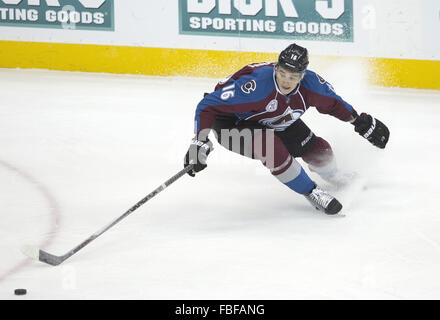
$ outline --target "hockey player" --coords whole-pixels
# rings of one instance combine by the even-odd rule
[[[382,122],[366,113],[358,114],[352,106],[336,94],[332,86],[316,73],[307,69],[309,63],[308,50],[296,44],[292,44],[280,53],[277,63],[259,63],[246,66],[224,80],[218,83],[213,92],[205,95],[198,105],[195,114],[195,135],[185,156],[184,165],[194,164],[194,169],[188,173],[192,176],[205,168],[207,156],[213,148],[213,144],[208,138],[208,134],[213,130],[219,143],[227,149],[261,161],[278,180],[294,191],[305,196],[314,207],[328,214],[337,214],[342,208],[341,203],[333,196],[319,187],[308,175],[295,158],[300,157],[308,164],[310,171],[318,173],[324,180],[340,186],[343,181],[337,168],[331,146],[321,137],[316,136],[300,118],[310,107],[315,107],[320,113],[329,114],[354,126],[354,130],[376,147],[385,148],[389,137],[389,130]]]

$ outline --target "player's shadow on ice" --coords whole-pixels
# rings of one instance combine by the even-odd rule
[[[303,223],[312,224],[315,222],[319,222],[330,219],[331,217],[316,209],[306,202],[304,204],[298,203],[278,205],[270,208],[262,207],[256,210],[250,208],[249,211],[236,211],[230,208],[224,208],[223,213],[221,207],[218,207],[215,216],[203,217],[196,222],[192,224],[190,232],[200,233],[202,234],[214,232],[217,233],[224,233],[250,231],[255,231],[264,232],[264,230],[280,230],[280,232],[293,230],[298,223],[305,224]]]

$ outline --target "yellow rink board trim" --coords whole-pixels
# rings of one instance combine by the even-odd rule
[[[32,42],[0,41],[0,68],[36,68],[57,70],[151,75],[166,76],[182,76],[222,78],[232,73],[242,66],[255,62],[276,61],[278,53],[264,53],[228,51],[181,49],[96,45],[48,43]],[[370,84],[384,86],[420,88],[427,89],[440,89],[440,61],[411,60],[407,59],[357,58],[361,64],[365,64],[368,71],[368,80]],[[330,60],[341,61],[342,57],[329,57]]]
[[[436,60],[414,60],[400,59],[378,58],[369,58],[369,79],[370,83],[381,86],[402,87],[428,89],[440,89],[440,61]]]

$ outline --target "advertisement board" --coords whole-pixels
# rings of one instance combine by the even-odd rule
[[[179,11],[180,33],[190,35],[225,36],[264,38],[278,38],[343,42],[353,42],[353,0],[313,0],[307,1],[291,0],[179,0]]]
[[[30,0],[0,0],[0,26],[6,26],[67,29],[114,31],[114,0]]]

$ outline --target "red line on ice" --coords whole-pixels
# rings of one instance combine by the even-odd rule
[[[54,239],[59,227],[60,221],[60,211],[58,203],[55,198],[45,186],[40,182],[32,176],[24,171],[0,159],[0,166],[5,168],[10,171],[14,172],[30,184],[34,186],[37,191],[43,196],[47,203],[50,212],[51,220],[51,224],[50,228],[49,235],[45,241],[38,247],[44,248],[50,245]],[[0,274],[0,282],[19,271],[24,267],[29,264],[32,260],[26,258],[21,262],[14,266],[1,276]]]

